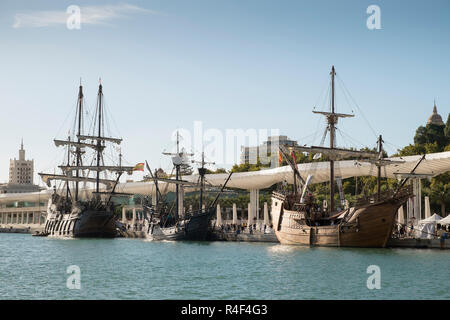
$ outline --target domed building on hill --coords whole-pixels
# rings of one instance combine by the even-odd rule
[[[441,126],[445,126],[444,122],[443,122],[442,118],[437,112],[437,108],[435,103],[434,102],[434,106],[432,115],[428,118],[427,125],[430,124],[438,125]]]

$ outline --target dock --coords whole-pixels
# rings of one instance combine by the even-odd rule
[[[37,232],[42,232],[44,228],[44,225],[40,224],[25,224],[27,225],[21,224],[2,224],[4,225],[0,225],[0,233],[16,233],[33,234]]]
[[[229,232],[218,230],[214,230],[216,231],[211,232],[210,236],[212,241],[229,241],[260,242],[270,242],[277,243],[279,242],[275,234],[276,233],[262,233],[258,232],[252,233],[243,233]]]
[[[392,238],[387,242],[387,247],[396,248],[410,248],[433,249],[450,249],[450,239],[444,240],[443,246],[441,247],[440,239],[431,239],[409,238]]]
[[[257,231],[252,233],[246,232],[242,232],[238,233],[235,231],[213,230],[209,235],[207,240],[212,241],[223,241],[246,242],[254,242],[277,243],[279,242],[274,232],[266,233]],[[442,248],[440,239],[401,238],[391,238],[388,242],[386,248],[405,248],[428,249],[450,249],[450,239],[445,239]],[[10,233],[33,234],[43,231],[45,225],[39,224],[6,224],[0,225],[0,233]],[[145,232],[143,231],[141,225],[135,231],[134,228],[122,229],[121,234],[122,237],[139,239],[145,239]]]
[[[125,231],[120,231],[121,236],[127,238],[141,238],[141,239],[146,237],[144,231],[139,231],[127,230]]]
[[[230,232],[214,231],[209,234],[208,239],[210,241],[232,241],[255,242],[278,242],[275,233],[252,233],[254,234],[246,233],[241,233],[237,234],[236,232]],[[121,236],[127,238],[133,238],[140,239],[145,238],[145,231],[126,230],[121,232]]]

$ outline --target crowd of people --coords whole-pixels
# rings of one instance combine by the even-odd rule
[[[243,233],[253,234],[254,233],[269,233],[273,232],[273,225],[268,226],[264,224],[258,224],[256,223],[249,225],[245,222],[241,224],[223,224],[217,228],[223,232],[234,233],[238,234]],[[143,226],[140,222],[135,222],[134,225],[131,223],[124,224],[127,231],[143,231]]]
[[[258,224],[254,223],[254,224],[247,225],[247,223],[242,223],[241,225],[233,224],[223,224],[218,228],[223,232],[240,234],[241,233],[246,233],[250,234],[257,233],[268,233],[272,232],[273,228],[273,226],[272,225],[268,226],[265,224]]]
[[[408,225],[404,224],[398,224],[396,230],[394,230],[394,235],[399,238],[411,237],[412,238],[416,237],[416,233],[417,229],[411,221]],[[438,223],[433,234],[434,239],[439,239],[443,240],[448,239],[450,232],[450,225],[442,225]]]

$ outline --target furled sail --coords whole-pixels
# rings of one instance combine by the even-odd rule
[[[128,166],[75,166],[61,165],[57,167],[61,168],[64,171],[83,170],[100,171],[109,170],[107,171],[118,172],[127,172],[128,174],[132,174],[133,172],[134,167]]]
[[[81,140],[95,140],[106,141],[114,143],[119,144],[121,143],[123,139],[119,138],[105,137],[101,137],[86,135],[77,135],[77,137]]]
[[[49,174],[39,173],[44,183],[46,183],[49,187],[51,186],[50,181],[53,180],[71,181],[86,182],[93,182],[93,183],[97,182],[97,178],[83,177],[75,177],[62,175],[54,174]],[[98,179],[99,183],[106,184],[104,185],[110,186],[116,183],[116,181],[114,180],[102,179]]]
[[[55,146],[59,147],[60,146],[67,146],[67,145],[81,148],[86,147],[91,148],[95,150],[99,150],[98,149],[102,150],[106,147],[101,145],[100,146],[96,144],[92,144],[80,142],[66,140],[62,140],[54,139]]]
[[[378,152],[362,151],[338,148],[331,148],[316,146],[307,147],[303,146],[294,146],[293,150],[302,152],[315,153],[319,153],[327,155],[333,160],[341,159],[345,158],[354,157],[360,159],[364,158],[375,159],[379,156]]]

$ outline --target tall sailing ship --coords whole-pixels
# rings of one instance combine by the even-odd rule
[[[297,146],[292,148],[290,156],[288,149],[280,147],[281,153],[293,170],[294,176],[294,190],[280,190],[272,194],[271,212],[276,235],[281,244],[341,247],[385,247],[392,233],[395,217],[398,209],[412,194],[412,186],[405,186],[407,178],[402,181],[396,190],[381,192],[381,167],[395,162],[383,158],[382,149],[382,136],[378,140],[378,152],[366,152],[336,148],[335,143],[335,130],[339,118],[354,117],[350,114],[335,113],[335,69],[333,65],[331,72],[331,112],[312,111],[326,117],[328,125],[324,135],[329,131],[330,139],[330,144],[329,148],[321,146],[303,147]],[[351,157],[360,161],[368,161],[377,167],[377,193],[360,199],[351,207],[341,210],[335,210],[335,161],[347,157]],[[320,156],[325,153],[330,160],[330,195],[328,208],[321,208],[316,204],[313,194],[308,191],[308,185],[311,180],[312,176],[308,176],[306,181],[300,176],[292,151],[297,151],[314,154]],[[420,163],[419,161],[411,173],[415,170]]]
[[[179,135],[177,131],[177,148],[176,153],[162,153],[165,155],[171,156],[175,172],[175,179],[159,178],[157,174],[153,175],[147,163],[147,168],[152,176],[155,186],[157,192],[155,206],[148,206],[144,205],[145,219],[144,225],[146,238],[150,240],[160,240],[179,241],[183,240],[196,241],[200,241],[205,240],[209,231],[211,217],[213,216],[219,198],[230,178],[232,173],[230,173],[213,202],[207,206],[204,205],[205,177],[206,172],[205,165],[204,153],[202,153],[202,158],[199,169],[198,167],[199,179],[198,183],[182,180],[181,169],[185,163],[186,156],[193,156],[179,149]],[[198,189],[200,194],[198,209],[185,212],[183,203],[184,197],[184,188],[189,188]],[[167,192],[161,192],[158,183],[160,181],[169,184],[175,184],[175,201],[174,205],[170,205],[162,195]]]
[[[119,165],[105,165],[105,150],[109,143],[119,145],[123,140],[119,138],[106,137],[104,128],[105,118],[103,91],[101,82],[98,89],[96,108],[92,126],[92,131],[89,135],[84,133],[84,103],[83,88],[80,83],[74,125],[76,133],[73,139],[69,136],[67,140],[54,140],[55,146],[65,146],[67,151],[67,159],[64,164],[59,166],[62,174],[39,173],[43,181],[50,187],[52,181],[60,181],[59,189],[54,186],[54,192],[48,202],[47,217],[43,235],[59,237],[71,237],[76,238],[87,237],[111,238],[116,236],[116,227],[112,197],[117,194],[115,190],[121,175],[125,172],[132,174],[133,167],[121,166],[122,155],[119,153]],[[107,177],[106,171],[117,173],[114,180]],[[93,156],[88,163],[86,158],[87,150],[91,150]],[[92,186],[88,189],[88,184]]]

